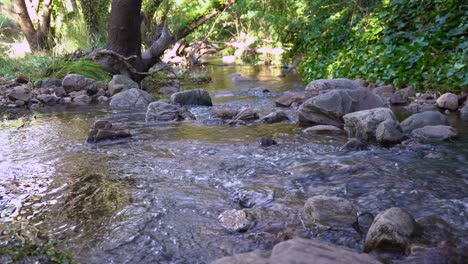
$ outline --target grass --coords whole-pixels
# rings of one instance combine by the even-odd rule
[[[22,76],[30,80],[35,86],[42,80],[48,78],[62,78],[68,74],[72,73],[79,74],[92,79],[99,81],[109,82],[111,78],[109,74],[105,71],[95,62],[89,59],[83,59],[76,61],[70,61],[59,57],[55,57],[44,55],[31,54],[23,58],[12,59],[6,58],[0,58],[0,76],[8,78],[13,78],[18,76]]]

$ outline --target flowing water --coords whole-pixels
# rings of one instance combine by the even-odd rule
[[[468,193],[468,150],[467,123],[451,120],[464,135],[456,141],[433,145],[424,145],[414,149],[400,148],[374,148],[368,151],[346,152],[339,148],[347,140],[345,136],[306,135],[295,122],[278,124],[236,127],[211,123],[208,107],[189,108],[199,120],[183,123],[145,124],[143,112],[112,112],[105,108],[89,107],[46,110],[31,117],[0,123],[0,196],[1,223],[16,221],[33,226],[58,242],[57,247],[71,252],[79,263],[207,263],[224,256],[255,250],[269,250],[275,244],[285,239],[298,236],[319,239],[362,250],[362,235],[352,229],[317,229],[305,227],[301,218],[301,208],[308,197],[321,194],[344,197],[357,204],[361,212],[377,213],[393,206],[405,207],[416,218],[437,226],[430,231],[425,243],[432,244],[449,239],[462,248],[467,245],[468,225],[467,217]],[[265,67],[241,66],[207,66],[213,79],[212,83],[196,86],[206,89],[211,93],[215,105],[235,108],[250,107],[265,115],[274,109],[274,97],[282,91],[304,89],[296,77],[278,78],[279,70]],[[236,193],[252,194],[255,205],[249,209],[256,217],[256,226],[244,233],[226,231],[219,223],[218,217],[223,211],[242,207],[233,199]],[[129,129],[134,136],[130,139],[90,144],[85,143],[87,132],[96,119],[110,119],[116,127]],[[236,72],[259,79],[256,83],[232,84],[228,74]],[[262,137],[271,137],[280,144],[269,147],[259,147],[258,140]],[[262,93],[260,86],[268,88],[272,93]],[[290,118],[295,119],[294,113],[289,111]]]

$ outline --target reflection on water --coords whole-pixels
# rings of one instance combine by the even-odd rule
[[[25,220],[45,231],[65,249],[71,250],[80,263],[206,263],[223,256],[257,249],[266,250],[282,240],[297,236],[321,239],[360,250],[363,237],[352,229],[334,230],[315,230],[304,227],[299,214],[307,197],[320,194],[342,196],[358,204],[360,212],[377,213],[392,206],[403,206],[417,218],[435,217],[448,226],[449,234],[458,245],[466,245],[467,231],[468,137],[464,136],[458,141],[420,148],[416,150],[375,148],[366,152],[344,153],[339,148],[346,140],[345,136],[305,135],[295,123],[233,127],[228,125],[202,125],[203,121],[210,118],[209,109],[203,106],[189,109],[197,116],[198,121],[181,123],[145,124],[143,112],[114,113],[98,108],[83,109],[75,108],[62,112],[37,114],[37,119],[10,121],[0,126],[0,208],[3,222]],[[263,113],[274,111],[273,96],[258,95],[239,96],[251,87],[264,86],[274,93],[300,86],[294,76],[281,79],[276,77],[280,72],[263,67],[212,67],[208,68],[214,81],[204,86],[216,99],[215,106],[236,108],[253,107]],[[217,217],[223,211],[240,207],[234,195],[238,190],[256,194],[259,199],[250,210],[256,215],[257,225],[246,233],[232,233],[222,228]],[[118,127],[130,129],[134,138],[91,145],[85,143],[86,133],[95,119],[109,119]],[[227,75],[234,72],[259,79],[255,84],[233,85]],[[271,137],[280,144],[267,148],[259,147],[258,140],[262,137]],[[440,242],[431,237],[423,242],[432,245]],[[457,127],[466,132],[466,124],[458,123]]]

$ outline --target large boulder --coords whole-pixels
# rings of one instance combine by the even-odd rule
[[[134,88],[129,90],[119,93],[115,95],[111,98],[110,105],[112,109],[133,109],[146,110],[149,104],[155,101],[156,99],[145,91],[138,89]]]
[[[437,125],[435,126],[427,126],[413,130],[411,133],[411,136],[416,139],[424,141],[443,141],[458,137],[458,133],[456,129],[452,127],[448,126],[441,125]]]
[[[383,212],[379,213],[375,218],[366,236],[364,252],[368,252],[377,249],[401,250],[404,251],[411,241],[411,237],[416,234],[417,225],[413,217],[409,213],[402,209],[397,207],[393,207]]]
[[[67,93],[70,93],[74,91],[86,91],[88,95],[92,95],[96,94],[99,89],[104,87],[106,86],[104,83],[93,80],[77,74],[69,74],[67,75],[66,75],[62,82],[63,87]]]
[[[420,113],[419,113],[412,115],[403,121],[400,125],[402,129],[405,134],[408,134],[415,129],[431,125],[449,125],[449,122],[446,116],[436,111],[428,111]]]
[[[442,95],[436,100],[436,103],[439,108],[453,110],[451,111],[456,111],[458,108],[458,97],[456,94],[450,93],[446,93]]]
[[[324,196],[320,195],[309,198],[306,202],[303,208],[303,215],[307,225],[318,224],[328,226],[350,226],[357,221],[357,210],[355,206],[349,201],[343,198],[336,197],[332,196]]]
[[[196,118],[189,112],[189,111],[182,107],[180,107],[161,101],[157,101],[149,104],[146,115],[146,122],[157,121],[178,121],[188,119],[192,120]]]
[[[353,80],[342,78],[335,79],[323,79],[317,80],[310,82],[305,88],[307,98],[332,90],[351,90],[362,89],[367,87],[367,83],[364,81],[359,79],[357,80]]]
[[[353,263],[368,264],[373,264],[382,263],[369,255],[358,253],[346,248],[334,245],[329,243],[316,240],[312,240],[299,238],[288,240],[275,245],[270,256],[255,252],[240,254],[229,257],[226,257],[213,262],[213,264],[307,264],[311,263],[316,264],[349,264]]]
[[[332,125],[340,127],[343,125],[343,121],[342,117],[347,114],[358,111],[376,108],[386,107],[386,102],[379,96],[365,89],[358,89],[354,90],[333,90],[312,98],[302,104],[298,111],[299,122],[307,124],[317,124]]]
[[[110,96],[112,96],[120,92],[131,89],[135,88],[139,89],[139,85],[129,77],[125,75],[114,75],[112,79],[109,83],[108,85],[108,89]]]
[[[12,101],[19,101],[28,102],[30,99],[31,98],[30,91],[26,86],[16,86],[18,87],[14,87],[8,94],[7,97]]]
[[[374,108],[376,109],[365,110],[351,113],[344,116],[343,117],[345,123],[344,128],[348,134],[348,136],[352,138],[356,138],[364,142],[376,142],[376,131],[378,126],[383,122],[389,120],[396,121],[395,116],[391,110],[387,108]]]
[[[185,105],[192,105],[213,106],[212,101],[208,91],[201,89],[194,89],[196,90],[191,90],[179,92],[172,94],[171,98],[171,102],[172,104]]]

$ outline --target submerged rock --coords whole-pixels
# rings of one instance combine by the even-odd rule
[[[449,125],[447,117],[439,112],[435,111],[427,111],[425,112],[419,113],[412,115],[403,121],[400,125],[404,133],[408,134],[415,129],[420,128],[425,126],[442,125]]]
[[[367,148],[367,144],[355,138],[351,138],[341,147],[342,149],[350,151],[359,151],[366,150]]]
[[[320,195],[309,198],[306,202],[303,208],[303,215],[306,221],[306,224],[318,224],[328,226],[344,226],[350,226],[356,222],[357,222],[357,209],[352,203],[347,200],[343,198],[331,196],[326,196]]]
[[[174,104],[182,105],[183,106],[188,105],[192,105],[213,106],[212,101],[208,91],[201,89],[197,89],[195,90],[191,90],[179,92],[172,94],[171,99],[171,103]]]
[[[270,203],[274,200],[274,191],[270,189],[260,188],[255,189],[241,189],[237,190],[232,193],[231,200],[238,205],[243,208],[251,208],[255,206],[261,206],[266,205]]]
[[[458,97],[456,94],[450,93],[446,93],[442,95],[436,100],[436,103],[439,108],[453,110],[451,111],[456,111],[458,108]]]
[[[212,263],[215,264],[304,264],[308,263],[319,264],[352,264],[356,263],[363,264],[373,264],[382,263],[369,255],[358,253],[346,248],[334,245],[329,243],[316,240],[312,240],[299,238],[288,240],[275,245],[270,255],[270,256],[255,252],[245,253],[223,258]]]
[[[305,98],[303,94],[291,92],[287,91],[289,92],[282,93],[284,94],[279,97],[275,101],[276,106],[283,107],[290,107],[294,104],[301,104],[304,102]]]
[[[218,218],[222,226],[227,229],[231,231],[244,232],[256,225],[255,224],[255,218],[252,214],[245,210],[239,210],[233,209],[228,211],[223,212]]]
[[[393,207],[377,215],[368,231],[365,241],[365,246],[364,251],[367,252],[377,249],[396,250],[404,251],[411,241],[411,237],[416,234],[417,224],[411,215],[403,209],[397,207]]]
[[[126,138],[131,137],[131,133],[128,130],[124,129],[114,129],[112,123],[109,121],[104,120],[100,120],[95,122],[91,130],[90,130],[88,134],[87,141],[89,143],[93,143],[105,140],[109,140],[122,138]]]
[[[109,83],[108,85],[108,89],[110,96],[112,96],[118,93],[123,91],[128,90],[135,88],[138,89],[139,85],[129,77],[125,75],[114,75],[112,79]]]
[[[340,127],[343,125],[343,121],[342,117],[347,114],[359,111],[376,108],[386,107],[385,101],[379,96],[365,89],[358,89],[356,90],[333,90],[312,98],[304,102],[299,108],[298,113],[299,122],[306,124],[318,124],[331,125]]]
[[[365,110],[351,113],[344,116],[343,117],[345,123],[344,127],[349,137],[358,139],[363,142],[376,142],[376,132],[377,128],[382,122],[387,121],[392,121],[396,122],[395,116],[391,110],[387,108],[374,108],[376,109]]]
[[[145,91],[138,89],[134,88],[129,90],[121,92],[115,95],[111,98],[110,105],[112,109],[135,109],[146,110],[149,104],[155,101],[156,99]]]
[[[176,106],[162,101],[158,101],[150,104],[148,107],[146,115],[146,122],[157,121],[173,121],[190,120],[194,120],[195,118],[192,113],[191,113],[185,108]]]
[[[275,145],[277,145],[277,142],[274,140],[270,138],[264,137],[260,139],[259,143],[261,147],[267,147]]]
[[[441,125],[438,125],[434,126],[427,126],[413,130],[411,133],[411,136],[416,139],[424,141],[443,141],[458,137],[458,133],[456,129],[452,127],[448,126]]]

